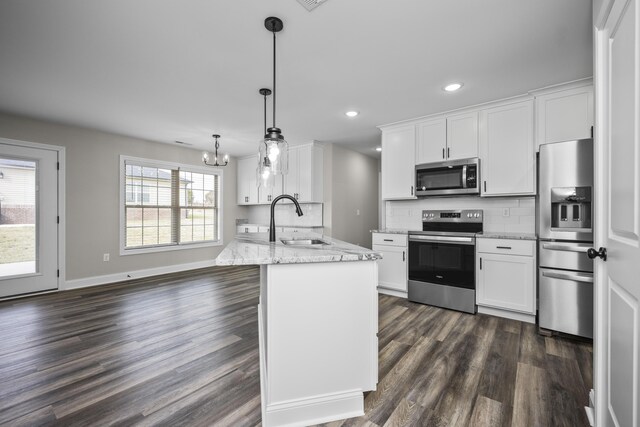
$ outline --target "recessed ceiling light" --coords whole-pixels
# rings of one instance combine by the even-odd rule
[[[451,83],[444,87],[443,89],[448,92],[453,92],[458,90],[464,85],[461,83]]]
[[[345,114],[346,116],[351,117],[355,117],[360,113],[357,111],[347,111]]]
[[[381,152],[382,151],[382,147],[377,147],[374,149],[378,152]]]

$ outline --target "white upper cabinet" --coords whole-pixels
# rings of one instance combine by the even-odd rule
[[[416,125],[417,136],[416,149],[416,155],[415,164],[429,163],[446,160],[446,151],[447,123],[445,118],[424,121]]]
[[[593,85],[585,86],[536,95],[536,110],[537,114],[536,123],[537,135],[536,150],[539,150],[539,145],[547,143],[589,138],[591,137],[591,129],[594,123],[594,100]]]
[[[237,204],[244,205],[259,204],[256,172],[257,166],[257,156],[252,156],[250,157],[242,158],[238,159],[237,168]]]
[[[447,142],[446,159],[451,160],[464,159],[469,158],[478,157],[478,112],[465,113],[447,117]]]
[[[401,199],[414,199],[415,161],[415,150],[416,128],[417,127],[413,124],[382,129],[382,157],[381,164],[382,176],[381,189],[382,199],[388,200]]]
[[[481,164],[482,196],[535,195],[535,156],[533,134],[533,100],[525,101],[487,109],[480,111],[480,152]]]
[[[313,143],[294,147],[289,147],[289,157],[288,174],[284,176],[284,193],[292,196],[300,202],[311,203],[323,203],[323,149],[318,145]]]
[[[416,156],[415,163],[419,164],[478,157],[478,113],[474,112],[460,114],[434,119],[430,119],[416,124],[417,137],[416,144]]]

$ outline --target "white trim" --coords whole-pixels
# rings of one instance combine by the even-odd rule
[[[417,124],[428,119],[434,119],[460,113],[469,112],[499,106],[504,106],[522,101],[533,99],[535,96],[539,96],[543,94],[551,93],[563,90],[591,85],[593,81],[592,77],[586,78],[558,84],[541,88],[531,90],[524,94],[495,100],[451,110],[431,114],[381,125],[375,126],[381,130],[392,129],[396,127],[412,124]]]
[[[379,130],[387,130],[412,124],[416,125],[425,121],[440,118],[446,118],[461,114],[477,112],[484,109],[496,107],[505,106],[512,104],[534,99],[533,95],[527,93],[521,95],[495,100],[451,110],[431,114],[414,118],[399,121],[387,124],[376,126]]]
[[[28,141],[17,140],[0,137],[0,142],[9,145],[45,150],[56,151],[59,165],[58,176],[57,213],[59,217],[58,232],[58,257],[57,261],[59,273],[57,280],[57,289],[63,289],[66,275],[66,179],[66,147],[56,145],[39,143]]]
[[[378,293],[402,298],[407,298],[407,293],[406,291],[402,291],[394,290],[383,287],[379,285],[377,288]]]
[[[306,398],[275,403],[266,405],[265,419],[262,420],[265,427],[276,426],[288,426],[288,427],[313,425],[333,421],[356,417],[364,415],[364,410],[363,393],[359,390],[314,396]]]
[[[529,323],[536,324],[536,315],[527,314],[494,308],[490,307],[482,306],[477,306],[477,312],[481,314],[485,314],[519,321]]]
[[[224,210],[223,203],[224,181],[224,174],[223,170],[217,168],[213,169],[208,166],[202,166],[156,160],[124,155],[119,155],[119,255],[124,256],[163,252],[188,249],[193,249],[209,247],[215,247],[224,245],[224,222],[223,218]],[[126,198],[125,179],[125,164],[127,161],[134,162],[140,165],[145,166],[159,168],[176,169],[184,171],[208,174],[217,174],[219,179],[217,207],[218,219],[218,240],[212,241],[153,246],[127,249],[125,246],[125,202]]]
[[[609,64],[609,48],[610,38],[609,29],[604,27],[611,11],[613,0],[606,11],[606,20],[601,21],[601,28],[594,28],[594,71],[595,75],[594,96],[594,189],[594,198],[593,202],[595,221],[593,225],[594,235],[594,247],[606,246],[608,226],[608,214],[607,209],[608,197],[606,193],[609,131]],[[595,426],[606,426],[608,409],[607,357],[608,311],[609,298],[606,285],[608,276],[607,263],[596,263],[594,265],[594,326],[593,349],[593,382],[595,422]]]
[[[67,290],[83,288],[108,284],[124,281],[160,275],[215,266],[215,259],[202,261],[165,266],[146,269],[127,272],[123,272],[106,275],[89,277],[80,279],[76,279],[65,282],[63,289]]]
[[[528,92],[536,97],[553,93],[560,92],[568,90],[573,89],[588,87],[593,85],[593,77],[584,78],[576,80],[563,83],[548,86],[530,91]]]

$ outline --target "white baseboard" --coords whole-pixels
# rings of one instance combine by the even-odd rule
[[[65,281],[59,290],[66,290],[83,288],[136,279],[171,273],[203,268],[210,267],[215,265],[215,260],[210,260],[181,264],[172,265],[134,271],[118,273]]]
[[[328,395],[318,396],[292,401],[267,404],[263,421],[263,426],[267,427],[280,426],[307,426],[350,418],[364,415],[363,391],[348,391],[350,392],[339,393]]]
[[[406,299],[407,297],[407,292],[405,291],[399,291],[386,288],[378,286],[377,291],[379,292],[378,293],[392,296],[404,298]]]
[[[524,322],[535,324],[536,322],[536,316],[528,314],[516,312],[500,309],[489,307],[482,306],[478,305],[477,310],[478,313],[487,314],[499,317],[507,318]]]

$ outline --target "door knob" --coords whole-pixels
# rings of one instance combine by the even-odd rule
[[[597,251],[593,248],[589,248],[587,251],[587,256],[591,259],[595,259],[593,258],[599,257],[604,261],[608,260],[607,259],[607,252],[606,248],[602,247],[600,247]]]

